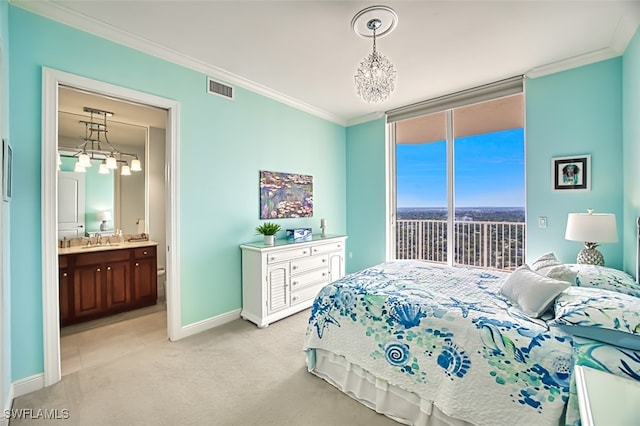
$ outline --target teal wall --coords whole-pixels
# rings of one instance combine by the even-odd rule
[[[346,234],[346,128],[238,87],[233,101],[206,94],[206,75],[99,38],[14,7],[9,7],[11,64],[11,132],[14,150],[15,170],[11,228],[20,238],[11,238],[11,253],[15,263],[33,258],[29,268],[13,267],[11,277],[11,305],[20,308],[12,311],[11,323],[12,381],[43,372],[42,323],[42,272],[39,257],[33,253],[41,253],[41,163],[41,75],[44,66],[175,100],[180,103],[180,253],[181,323],[187,325],[241,308],[241,260],[239,244],[260,239],[253,231],[259,223],[259,170],[268,170],[309,174],[314,177],[314,218],[278,220],[284,229],[294,227],[312,227],[318,233],[320,217],[328,218],[331,233]],[[91,52],[89,61],[86,52]]]
[[[526,80],[526,153],[527,260],[533,259],[552,250],[561,261],[569,263],[574,262],[583,243],[564,240],[568,212],[586,212],[589,207],[600,213],[615,213],[618,224],[618,239],[622,241],[622,226],[625,222],[622,213],[623,173],[622,166],[622,57],[612,59],[539,78]],[[591,192],[553,192],[551,181],[551,157],[590,154],[592,167]],[[599,250],[603,253],[607,266],[622,268],[622,242],[600,245]],[[538,219],[541,215],[548,218],[548,228],[538,228]]]
[[[385,260],[386,246],[386,183],[385,122],[383,118],[347,128],[347,219],[348,227],[347,254],[347,272],[353,272],[376,264]]]
[[[2,202],[0,207],[2,211],[2,220],[0,224],[2,228],[1,236],[2,252],[2,262],[3,266],[0,289],[2,293],[2,306],[0,306],[0,315],[2,315],[2,330],[0,346],[2,365],[2,393],[5,399],[8,398],[11,382],[11,320],[10,265],[10,203]],[[2,77],[0,91],[0,105],[2,129],[1,138],[7,138],[9,134],[9,47],[8,0],[0,0],[0,25],[1,69]],[[1,408],[10,407],[10,401],[1,400]]]
[[[115,212],[113,211],[115,190],[114,175],[113,170],[107,175],[97,173],[101,161],[96,160],[92,160],[92,167],[86,169],[85,180],[85,230],[90,233],[99,231],[102,221],[98,220],[97,215],[100,211],[108,210],[112,212],[112,216],[115,217]],[[63,157],[61,160],[60,171],[73,171],[75,166],[76,159]],[[113,220],[109,225],[109,229],[113,230]]]
[[[640,214],[640,106],[640,31],[637,31],[627,48],[623,57],[622,77],[623,81],[623,133],[624,137],[623,152],[623,168],[624,172],[623,181],[624,194],[623,198],[624,214],[624,223],[621,229],[624,245],[624,270],[635,275],[637,248],[637,234],[636,221]]]

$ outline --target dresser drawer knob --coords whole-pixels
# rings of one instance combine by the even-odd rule
[[[65,272],[66,273],[63,273],[64,278],[65,277],[69,275]]]
[[[298,282],[297,281],[293,281],[292,284],[292,286],[294,286],[298,285]]]
[[[327,260],[323,258],[322,261],[324,263],[328,262],[327,261]]]
[[[97,268],[96,271],[99,272],[101,271],[101,268]]]
[[[111,267],[109,266],[108,265],[107,270],[111,270]]]
[[[305,251],[302,252],[302,254],[306,255],[307,253],[306,249]]]
[[[135,264],[136,267],[139,267],[139,263],[137,261]]]
[[[275,260],[275,257],[270,257],[269,261],[270,260],[272,261]]]
[[[325,273],[322,273],[323,278],[324,277],[328,276],[327,275],[326,271]]]
[[[147,251],[143,251],[143,255],[147,255],[149,253]]]
[[[298,268],[299,267],[295,265],[293,266],[292,267],[293,270],[297,270]]]

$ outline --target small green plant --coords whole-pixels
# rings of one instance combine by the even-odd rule
[[[280,225],[274,223],[268,222],[266,222],[261,225],[255,228],[255,229],[258,234],[267,235],[274,235],[281,229]]]

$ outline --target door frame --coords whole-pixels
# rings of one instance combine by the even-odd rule
[[[44,368],[44,386],[49,386],[61,380],[59,306],[59,293],[57,239],[57,196],[58,182],[57,178],[58,110],[58,88],[62,85],[92,92],[101,95],[139,103],[167,110],[166,142],[165,151],[165,204],[166,230],[166,273],[167,329],[168,338],[173,341],[181,338],[180,264],[178,255],[179,249],[179,103],[176,101],[49,68],[43,66],[42,75],[42,167],[41,171],[42,181],[42,240],[43,334]]]

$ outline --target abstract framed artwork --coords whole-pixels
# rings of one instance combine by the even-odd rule
[[[565,191],[569,190],[578,191],[589,191],[591,186],[591,155],[575,155],[577,156],[559,157],[552,158],[552,183],[554,191]]]
[[[260,171],[260,219],[271,219],[288,218],[313,217],[313,177],[309,175],[268,171]]]
[[[3,201],[10,201],[12,194],[12,172],[13,154],[12,147],[6,139],[2,139],[2,152],[3,156],[2,167],[2,181]]]

